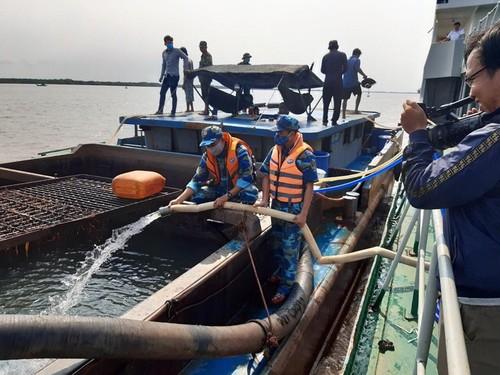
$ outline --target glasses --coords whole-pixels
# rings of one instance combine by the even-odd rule
[[[470,87],[471,87],[473,82],[482,71],[486,69],[486,67],[484,67],[477,71],[473,74],[468,77],[465,77],[465,83]]]

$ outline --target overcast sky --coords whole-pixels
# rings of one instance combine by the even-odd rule
[[[337,39],[341,50],[350,56],[354,47],[362,49],[361,68],[378,82],[374,90],[415,92],[420,86],[423,68],[429,47],[436,0],[259,0],[243,1],[235,0],[1,0],[0,25],[0,78],[67,78],[81,80],[157,82],[160,73],[164,34],[173,35],[175,47],[185,46],[197,68],[200,55],[198,44],[200,40],[206,40],[215,64],[239,63],[244,52],[252,54],[251,64],[315,64],[314,71],[321,79],[325,78],[320,72],[321,58],[326,53],[329,39]]]

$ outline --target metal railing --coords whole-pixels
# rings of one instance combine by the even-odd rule
[[[500,21],[500,15],[499,11],[500,5],[500,0],[493,8],[493,9],[486,14],[483,18],[481,18],[475,26],[474,25],[470,34],[474,34],[475,33],[483,30],[491,26]]]

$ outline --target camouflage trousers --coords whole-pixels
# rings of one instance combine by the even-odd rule
[[[295,223],[272,218],[272,235],[273,252],[279,268],[278,276],[280,277],[281,281],[277,292],[288,296],[291,288],[295,280],[296,271],[303,237],[301,230]],[[288,204],[273,200],[271,208],[296,215],[300,214],[302,207],[302,203]]]
[[[212,201],[222,196],[227,193],[228,189],[219,185],[215,186],[204,186],[200,189],[192,196],[191,201],[197,203],[202,203]],[[233,202],[237,202],[247,204],[253,204],[257,200],[258,194],[258,190],[256,186],[250,185],[231,198],[229,201]]]

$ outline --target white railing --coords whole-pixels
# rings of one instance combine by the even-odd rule
[[[472,28],[471,34],[481,31],[491,26],[500,21],[500,14],[499,10],[500,6],[500,0],[493,9],[487,13],[484,17],[480,19],[476,25]]]

